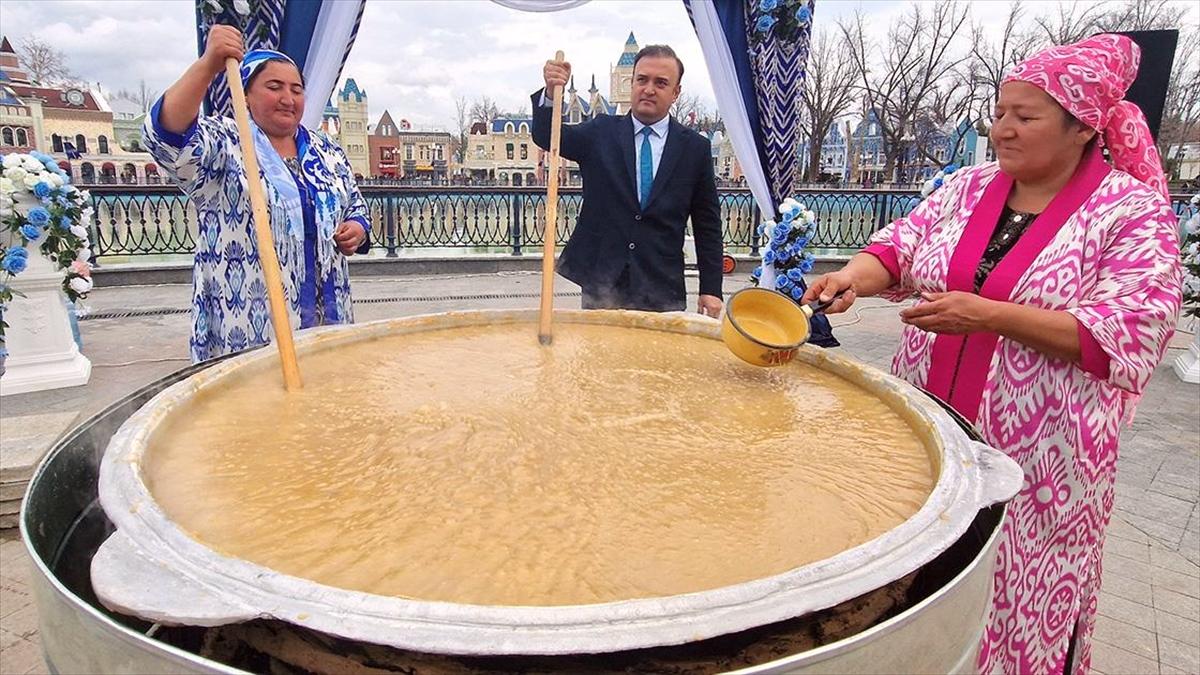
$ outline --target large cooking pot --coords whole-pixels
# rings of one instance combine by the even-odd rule
[[[326,586],[222,555],[187,535],[163,513],[142,479],[140,466],[150,433],[176,408],[204,389],[241,370],[277,367],[273,350],[261,350],[229,359],[167,388],[129,418],[112,438],[100,469],[99,496],[105,512],[117,528],[92,560],[91,580],[102,603],[121,612],[164,623],[212,626],[268,616],[349,639],[440,654],[570,654],[606,652],[685,643],[777,622],[833,606],[893,582],[927,564],[961,537],[981,509],[1011,498],[1020,488],[1022,473],[1014,462],[999,452],[973,440],[938,405],[907,383],[831,352],[805,347],[797,355],[798,365],[831,371],[884,399],[924,439],[939,477],[925,505],[904,523],[877,538],[832,557],[770,577],[697,593],[590,605],[533,607],[467,605],[387,597]],[[533,340],[538,313],[532,310],[463,312],[403,318],[311,332],[296,342],[301,355],[386,335],[500,323],[527,323]],[[558,322],[603,324],[720,338],[720,324],[700,317],[622,312],[567,312],[555,312]]]

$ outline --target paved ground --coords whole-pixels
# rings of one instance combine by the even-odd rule
[[[1179,382],[1168,366],[1191,337],[1180,334],[1141,402],[1136,422],[1124,431],[1119,464],[1116,507],[1105,552],[1105,572],[1096,637],[1094,667],[1100,673],[1200,673],[1200,429],[1200,388]],[[16,417],[41,413],[75,413],[82,418],[103,408],[107,403],[186,364],[187,314],[156,315],[81,321],[85,352],[94,363],[92,380],[86,387],[6,398],[0,408],[0,425],[14,422]],[[470,308],[536,307],[539,278],[532,274],[514,274],[367,279],[355,282],[356,316],[360,322],[396,316]],[[46,672],[38,643],[36,613],[28,588],[28,560],[14,530],[0,531],[0,675]],[[835,318],[847,354],[886,369],[899,332],[895,305],[866,299],[858,313]],[[88,300],[94,316],[133,310],[186,307],[190,290],[186,285],[100,289]],[[558,306],[578,307],[577,289],[560,280]],[[486,293],[490,299],[470,299]]]

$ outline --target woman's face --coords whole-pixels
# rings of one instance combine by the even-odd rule
[[[1024,182],[1034,182],[1057,175],[1078,162],[1085,146],[1095,134],[1093,130],[1073,121],[1062,107],[1040,88],[1026,82],[1008,82],[1001,87],[990,135],[1001,170],[1015,179]]]
[[[295,66],[284,62],[272,61],[265,64],[251,81],[250,86],[246,93],[247,102],[251,115],[255,122],[269,137],[292,137],[298,128],[304,109],[305,100],[304,87],[299,73]]]

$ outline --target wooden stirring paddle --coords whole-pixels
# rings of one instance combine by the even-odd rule
[[[552,94],[551,136],[550,141],[546,204],[545,208],[546,220],[544,235],[539,325],[539,342],[543,345],[550,345],[552,341],[552,316],[553,310],[558,190],[563,89],[563,85],[556,85]],[[558,50],[554,60],[561,63],[564,59],[564,51]]]

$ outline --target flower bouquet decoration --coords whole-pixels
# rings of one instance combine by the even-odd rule
[[[1191,317],[1195,320],[1200,319],[1200,192],[1189,201],[1192,207],[1192,216],[1183,222],[1181,243],[1182,263],[1184,268],[1183,301],[1184,314]]]
[[[63,273],[62,290],[71,302],[85,297],[92,288],[89,240],[86,224],[93,218],[89,194],[71,185],[69,178],[50,156],[35,151],[27,154],[11,153],[0,158],[0,355],[4,355],[5,329],[9,326],[4,320],[5,305],[19,292],[12,287],[13,279],[27,270],[31,256],[43,256]]]
[[[942,186],[959,167],[955,164],[950,164],[925,182],[920,190],[922,199],[926,198],[934,191]]]
[[[784,43],[791,43],[801,36],[812,20],[812,0],[758,0],[752,7],[747,18],[752,26],[749,31],[752,43],[757,44],[774,39]]]
[[[814,258],[806,249],[816,232],[816,215],[796,199],[788,198],[779,207],[779,221],[766,220],[759,227],[759,236],[770,238],[763,252],[762,264],[751,273],[751,279],[756,285],[771,288],[790,297],[798,303],[804,292],[801,286],[803,275],[811,271],[814,263]]]

